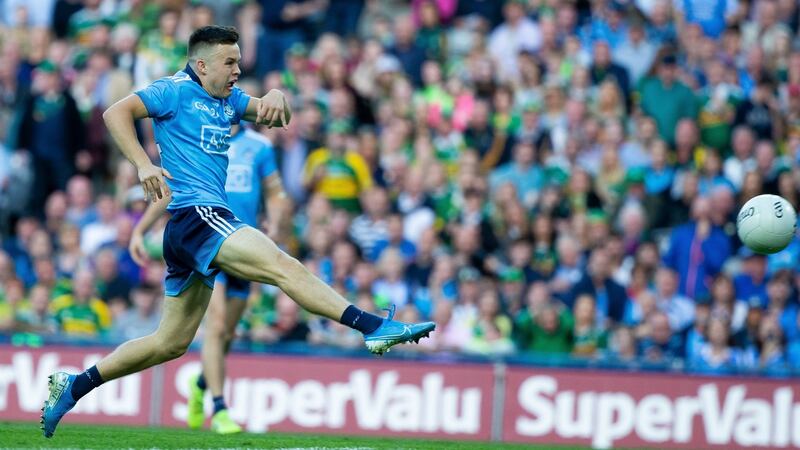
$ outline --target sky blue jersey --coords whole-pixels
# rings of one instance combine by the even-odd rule
[[[252,226],[257,227],[257,216],[259,207],[262,202],[262,179],[269,176],[277,171],[276,159],[272,143],[264,136],[252,130],[246,129],[231,137],[228,153],[229,161],[225,188],[231,210],[240,220]]]
[[[231,124],[238,123],[245,113],[250,97],[236,86],[228,98],[222,99],[213,97],[205,91],[193,70],[188,66],[173,76],[159,79],[144,89],[134,92],[140,97],[153,121],[155,139],[161,153],[162,165],[172,176],[173,180],[165,179],[173,195],[168,211],[191,206],[214,206],[229,209],[225,189]]]

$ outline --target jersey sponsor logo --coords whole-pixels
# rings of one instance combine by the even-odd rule
[[[230,134],[230,128],[225,128],[209,125],[203,125],[201,128],[201,133],[200,146],[206,153],[215,154],[225,154],[229,146]]]
[[[211,117],[216,118],[219,116],[217,111],[214,109],[199,101],[195,101],[194,103],[194,107],[199,110],[208,113]]]

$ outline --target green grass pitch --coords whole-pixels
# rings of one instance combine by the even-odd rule
[[[471,442],[372,437],[353,437],[333,435],[274,433],[256,434],[246,433],[224,437],[207,431],[193,431],[184,429],[65,424],[60,426],[52,439],[45,439],[40,432],[38,423],[0,422],[0,448],[49,448],[114,449],[133,448],[137,449],[178,448],[202,449],[207,448],[223,449],[247,448],[270,449],[364,450],[369,449],[418,450],[456,449],[460,450],[539,449],[583,450],[589,447],[545,445],[540,446],[481,442]]]

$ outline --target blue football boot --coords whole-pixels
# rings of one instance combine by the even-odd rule
[[[49,438],[53,436],[56,427],[63,416],[76,405],[76,401],[72,398],[71,390],[74,380],[78,377],[75,375],[70,375],[64,372],[58,372],[48,377],[48,385],[49,395],[42,409],[42,414],[40,422],[45,437]]]
[[[395,345],[412,341],[418,343],[421,338],[429,336],[430,332],[435,329],[435,323],[431,322],[426,322],[415,324],[408,324],[392,320],[396,310],[395,304],[388,309],[389,314],[375,331],[364,335],[366,345],[370,352],[379,355],[389,351],[390,348]]]

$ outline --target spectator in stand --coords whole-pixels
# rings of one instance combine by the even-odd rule
[[[529,295],[527,309],[522,311],[515,321],[515,339],[518,350],[551,354],[567,354],[571,352],[573,347],[573,336],[574,320],[570,311],[559,304],[554,303],[550,300],[542,302],[539,307]]]
[[[402,253],[397,249],[389,248],[383,252],[381,258],[377,261],[378,269],[380,275],[373,285],[373,293],[376,298],[385,299],[384,303],[388,305],[394,304],[401,308],[408,303],[410,298],[410,288],[407,282],[403,277],[405,265],[404,259]]]
[[[657,44],[647,39],[646,34],[645,24],[640,21],[633,21],[628,28],[628,35],[613,51],[613,60],[626,70],[633,86],[637,85],[640,79],[642,79],[650,68],[655,58],[657,50]]]
[[[596,40],[593,45],[593,60],[590,69],[592,84],[596,86],[601,85],[603,81],[609,80],[615,82],[625,97],[628,98],[630,87],[629,74],[626,68],[614,62],[613,63],[611,50],[609,42],[602,40]]]
[[[274,315],[270,314],[271,317],[253,317],[250,324],[249,337],[254,343],[263,343],[270,344],[272,343],[305,342],[308,338],[310,330],[306,322],[301,320],[301,311],[296,303],[284,293],[280,292],[275,300],[275,308]]]
[[[79,228],[83,229],[83,227],[96,220],[97,214],[95,205],[93,204],[94,200],[93,188],[90,180],[84,176],[80,175],[76,175],[70,179],[67,188],[67,203],[66,220]]]
[[[757,139],[774,139],[782,133],[781,127],[782,121],[774,90],[774,85],[771,79],[765,77],[759,79],[749,98],[740,103],[737,108],[734,123],[736,125],[745,125],[751,128],[754,132]]]
[[[675,142],[674,131],[679,120],[685,118],[694,119],[697,115],[694,95],[688,87],[679,81],[678,76],[677,60],[674,54],[665,54],[657,63],[657,77],[648,77],[642,80],[640,89],[641,107],[643,112],[655,119],[661,138],[671,145]]]
[[[644,335],[640,342],[640,348],[639,353],[646,361],[654,363],[667,364],[674,360],[684,357],[684,345],[680,334],[672,333],[668,316],[664,313],[659,311],[655,311],[646,318]]]
[[[0,331],[10,332],[16,328],[16,318],[18,311],[22,306],[23,299],[25,292],[23,283],[17,279],[13,279],[4,283],[2,295],[0,295]]]
[[[19,311],[16,318],[18,330],[24,332],[31,332],[46,335],[51,335],[57,332],[58,324],[50,309],[50,290],[44,285],[37,284],[30,289],[28,307]]]
[[[117,206],[111,196],[105,195],[100,195],[97,199],[96,205],[97,219],[83,226],[81,233],[81,251],[86,255],[94,254],[99,248],[114,241],[117,237],[118,227],[117,221],[118,215]]]
[[[125,341],[144,336],[153,332],[158,328],[160,317],[158,310],[159,305],[160,291],[159,287],[143,284],[133,288],[130,295],[131,299],[132,307],[124,311],[120,316],[115,319],[113,327],[109,334],[115,339],[121,341]]]
[[[472,330],[463,322],[460,323],[453,320],[454,306],[452,302],[446,301],[438,301],[435,306],[432,315],[432,319],[436,324],[439,331],[435,337],[432,333],[431,338],[419,342],[423,350],[430,351],[461,351],[469,344],[472,337]]]
[[[732,135],[731,142],[733,153],[725,160],[724,165],[723,172],[725,176],[734,186],[737,192],[742,189],[744,181],[745,175],[755,169],[755,161],[753,157],[753,150],[756,142],[754,133],[749,127],[741,125],[734,128]]]
[[[767,373],[779,373],[786,369],[787,360],[785,350],[785,341],[783,333],[776,315],[768,315],[760,324],[757,344],[758,352],[757,356],[758,362],[752,365]]]
[[[731,254],[731,245],[728,237],[720,227],[711,223],[708,198],[699,197],[692,203],[692,220],[677,227],[671,233],[668,250],[663,258],[666,266],[674,270],[679,274],[680,284],[679,293],[691,298],[695,298],[707,294],[710,287],[710,282],[721,270],[724,263]]]
[[[158,28],[143,35],[138,45],[134,70],[134,87],[141,88],[164,76],[170,76],[182,69],[186,61],[187,46],[185,42],[176,36],[180,19],[180,10],[164,9],[159,13]]]
[[[636,359],[638,354],[635,334],[631,328],[622,326],[615,329],[611,338],[610,346],[610,357],[614,360],[631,363]]]
[[[544,175],[542,169],[536,162],[536,151],[533,142],[520,141],[514,146],[513,155],[513,161],[498,167],[492,171],[489,177],[490,186],[493,191],[497,190],[501,183],[510,183],[514,185],[519,200],[523,205],[530,207],[536,203],[537,197],[544,184]]]
[[[711,304],[704,301],[696,303],[694,321],[692,327],[686,332],[685,347],[685,356],[690,361],[698,358],[702,346],[706,344],[706,332],[712,309]],[[714,314],[725,314],[718,311]]]
[[[611,278],[611,270],[609,256],[605,248],[595,248],[591,253],[589,261],[581,279],[573,286],[567,306],[573,306],[581,294],[589,294],[595,298],[597,319],[597,325],[605,330],[611,323],[618,323],[622,320],[627,299],[624,287],[620,285]]]
[[[304,169],[304,188],[310,192],[319,192],[326,196],[336,208],[342,208],[352,213],[356,213],[360,211],[358,200],[359,196],[371,188],[373,181],[363,158],[355,152],[348,149],[347,125],[336,123],[330,126],[327,142],[327,148],[321,148],[314,151],[307,158]]]
[[[105,249],[100,251],[95,255],[94,262],[95,269],[97,276],[97,286],[98,296],[110,305],[117,303],[121,303],[125,309],[131,305],[132,299],[130,298],[132,286],[129,283],[119,272],[119,264],[116,255],[113,250]]]
[[[497,63],[497,66],[500,70],[499,77],[500,81],[515,81],[519,73],[516,64],[516,56],[521,50],[537,51],[541,45],[542,40],[540,28],[537,23],[533,21],[525,15],[525,2],[520,0],[512,0],[505,3],[503,9],[504,21],[493,31],[488,40],[488,50]]]
[[[412,242],[404,238],[403,216],[399,214],[393,213],[388,216],[387,221],[387,239],[382,239],[376,242],[369,257],[369,261],[378,261],[381,257],[382,253],[389,249],[394,249],[399,250],[406,264],[412,263],[416,256],[416,248]]]
[[[704,34],[712,38],[716,38],[720,36],[727,24],[735,21],[739,13],[739,2],[735,0],[711,0],[705,1],[689,0],[691,1],[674,2],[679,18],[689,24],[696,24],[700,26]]]
[[[682,333],[691,325],[695,316],[695,305],[692,300],[678,293],[678,278],[676,272],[671,269],[666,267],[658,268],[656,275],[656,286],[655,291],[657,308],[667,314],[670,324],[670,326],[674,333]]]
[[[574,321],[575,319],[573,334],[574,340],[572,354],[579,356],[597,356],[607,347],[607,337],[606,330],[598,325],[596,321],[597,317],[595,310],[595,300],[590,294],[581,294],[576,300],[574,308]]]
[[[692,364],[696,370],[706,373],[729,373],[735,370],[741,362],[742,355],[739,350],[732,348],[729,343],[729,324],[724,317],[716,316],[712,316],[709,320],[706,334],[708,342],[700,346],[699,350],[690,364]]]
[[[51,61],[44,61],[35,69],[31,96],[25,102],[20,104],[20,115],[18,135],[18,147],[27,149],[33,157],[34,176],[37,181],[32,185],[33,193],[29,210],[38,214],[42,211],[48,195],[55,190],[65,190],[68,181],[75,171],[76,157],[85,147],[85,129],[74,99],[64,87],[60,68]]]
[[[718,274],[714,280],[710,292],[710,301],[712,311],[718,314],[723,314],[730,318],[732,330],[737,333],[744,325],[749,306],[747,301],[741,299],[737,299],[737,294],[735,286],[732,279],[727,274]],[[761,304],[760,298],[757,303]]]
[[[791,272],[787,270],[780,270],[770,277],[766,289],[767,297],[769,302],[767,307],[768,315],[776,320],[781,330],[782,335],[789,340],[794,340],[800,337],[800,330],[796,319],[800,310],[796,302],[796,297],[793,298]]]
[[[742,246],[737,254],[742,261],[742,272],[733,279],[737,300],[749,303],[758,300],[764,308],[768,304],[767,289],[766,258],[764,255],[756,253],[745,246]]]
[[[416,42],[415,26],[413,20],[410,16],[397,17],[394,23],[394,45],[389,51],[400,63],[405,73],[410,79],[414,86],[420,86],[422,83],[422,74],[421,69],[426,57],[424,48]]]
[[[511,339],[512,327],[512,322],[501,310],[500,299],[494,290],[485,290],[481,295],[478,301],[478,313],[472,326],[472,338],[463,349],[468,352],[497,355],[510,353],[514,351],[514,345]]]
[[[112,317],[111,312],[107,304],[95,296],[95,277],[89,270],[81,270],[74,275],[73,292],[56,298],[52,302],[51,307],[60,332],[69,337],[81,338],[105,336],[112,324]]]
[[[363,213],[355,218],[352,223],[349,230],[349,234],[351,238],[359,247],[363,255],[370,255],[373,251],[375,245],[382,240],[387,240],[388,236],[388,224],[387,220],[390,206],[387,192],[382,187],[374,187],[362,194],[362,199]]]

